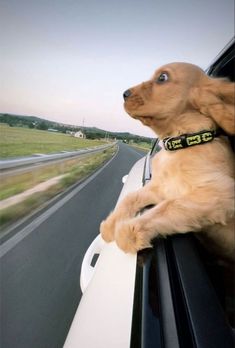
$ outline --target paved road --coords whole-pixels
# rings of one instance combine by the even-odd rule
[[[81,296],[79,281],[81,263],[85,252],[91,242],[97,236],[100,222],[110,211],[114,206],[122,187],[121,180],[122,176],[127,174],[134,162],[144,155],[124,144],[120,144],[120,150],[116,157],[92,180],[67,198],[59,202],[47,212],[40,216],[21,230],[11,239],[1,246],[2,255],[1,262],[1,331],[0,346],[4,348],[61,348],[63,344]]]

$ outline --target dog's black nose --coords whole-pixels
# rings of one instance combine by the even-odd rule
[[[131,94],[131,91],[130,90],[126,90],[123,94],[123,97],[125,101]]]

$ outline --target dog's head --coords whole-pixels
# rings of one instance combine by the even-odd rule
[[[159,135],[170,135],[175,134],[175,129],[179,132],[182,130],[191,132],[204,129],[215,129],[219,127],[223,128],[228,134],[235,134],[234,109],[234,83],[221,79],[210,78],[198,67],[194,65],[186,63],[173,63],[164,66],[157,70],[150,80],[127,90],[123,95],[125,101],[124,107],[128,114],[134,118],[139,120],[145,125],[149,126]]]

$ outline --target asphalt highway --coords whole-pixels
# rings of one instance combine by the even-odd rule
[[[75,312],[79,303],[81,296],[79,281],[81,264],[85,252],[90,244],[99,232],[99,224],[114,207],[122,187],[121,178],[127,174],[134,163],[144,155],[142,152],[120,143],[119,151],[115,158],[104,168],[96,176],[92,177],[45,212],[26,224],[12,237],[3,243],[0,247],[1,262],[0,285],[1,315],[0,346],[4,348],[62,348]]]

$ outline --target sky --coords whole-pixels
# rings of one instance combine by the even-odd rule
[[[106,130],[128,132],[153,138],[153,132],[138,121],[132,119],[124,112],[122,94],[126,89],[149,79],[157,68],[167,63],[178,61],[190,62],[205,69],[234,35],[234,0],[226,0],[108,0],[0,0],[0,21],[1,25],[0,44],[1,51],[0,60],[0,112],[36,116],[59,122],[80,126],[97,127]]]

